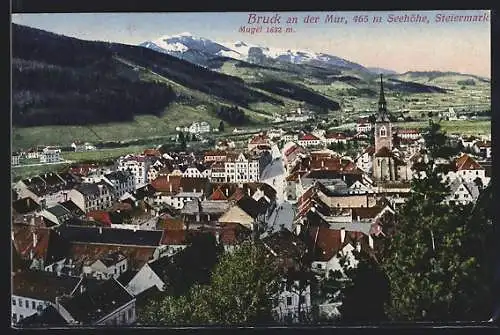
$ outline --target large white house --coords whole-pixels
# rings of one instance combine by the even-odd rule
[[[247,158],[244,153],[240,153],[237,157],[229,156],[227,160],[224,164],[225,169],[225,173],[227,182],[235,182],[239,183],[254,182],[258,181],[260,177],[259,160]]]
[[[147,183],[148,181],[148,172],[149,168],[152,164],[151,157],[143,155],[129,155],[124,157],[120,157],[118,160],[118,170],[123,171],[130,171],[134,175],[136,188]]]
[[[61,150],[57,148],[51,147],[45,147],[40,155],[40,163],[53,163],[62,161],[60,156]]]
[[[100,210],[108,208],[113,205],[114,197],[114,193],[112,187],[105,182],[102,181],[98,183],[83,183],[70,191],[68,194],[68,198],[74,202],[80,209],[86,213],[90,211],[96,210]]]

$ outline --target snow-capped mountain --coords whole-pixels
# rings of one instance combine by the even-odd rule
[[[370,70],[361,65],[333,55],[302,50],[293,50],[281,48],[273,48],[250,44],[242,41],[232,42],[219,42],[200,37],[196,37],[189,33],[181,33],[181,34],[169,36],[163,36],[153,41],[148,41],[139,45],[152,49],[169,54],[195,63],[201,65],[206,66],[209,60],[218,57],[227,57],[239,60],[260,64],[266,59],[269,59],[297,64],[308,64],[316,66],[342,68],[348,68],[366,72],[371,72]]]

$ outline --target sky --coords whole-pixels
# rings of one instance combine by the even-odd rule
[[[391,12],[271,12],[267,13],[235,12],[211,13],[61,13],[39,14],[12,14],[12,22],[86,40],[108,41],[135,45],[167,35],[173,35],[188,32],[195,36],[218,41],[242,41],[263,46],[280,48],[305,50],[330,54],[370,67],[377,67],[389,69],[402,73],[408,71],[451,71],[478,75],[489,78],[491,69],[490,32],[490,22],[436,22],[436,15],[490,15],[488,10],[466,11],[413,11]],[[271,16],[277,14],[281,17],[280,24],[249,24],[249,14],[261,16]],[[388,22],[390,16],[412,15],[427,16],[428,23]],[[239,31],[242,26],[249,27],[263,26],[263,32],[254,34],[244,33]],[[345,17],[347,23],[326,23],[325,19],[327,15]],[[271,33],[264,31],[269,27],[282,26],[282,33]],[[303,23],[307,16],[320,18],[318,23]],[[298,24],[286,24],[287,17],[297,17]],[[354,22],[354,17],[361,17],[366,15],[369,22]],[[381,23],[372,23],[374,15],[383,18]],[[284,33],[285,27],[290,27],[295,31]]]

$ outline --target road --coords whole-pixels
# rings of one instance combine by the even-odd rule
[[[275,143],[272,147],[272,154],[273,160],[264,170],[261,178],[261,182],[267,183],[277,191],[276,208],[267,221],[267,227],[266,232],[261,236],[264,237],[277,231],[278,231],[283,227],[293,232],[293,221],[295,215],[293,205],[287,201],[285,197],[286,177],[286,173],[284,167],[281,152]]]
[[[53,165],[66,164],[70,164],[76,162],[74,161],[69,160],[66,160],[57,162],[49,163],[40,163],[28,164],[16,165],[12,165],[12,168],[28,167],[37,166]]]

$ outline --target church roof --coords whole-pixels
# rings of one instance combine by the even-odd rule
[[[380,93],[378,105],[378,113],[376,118],[376,122],[390,122],[389,115],[389,114],[386,108],[386,103],[383,85],[383,81],[382,74],[380,76]]]

